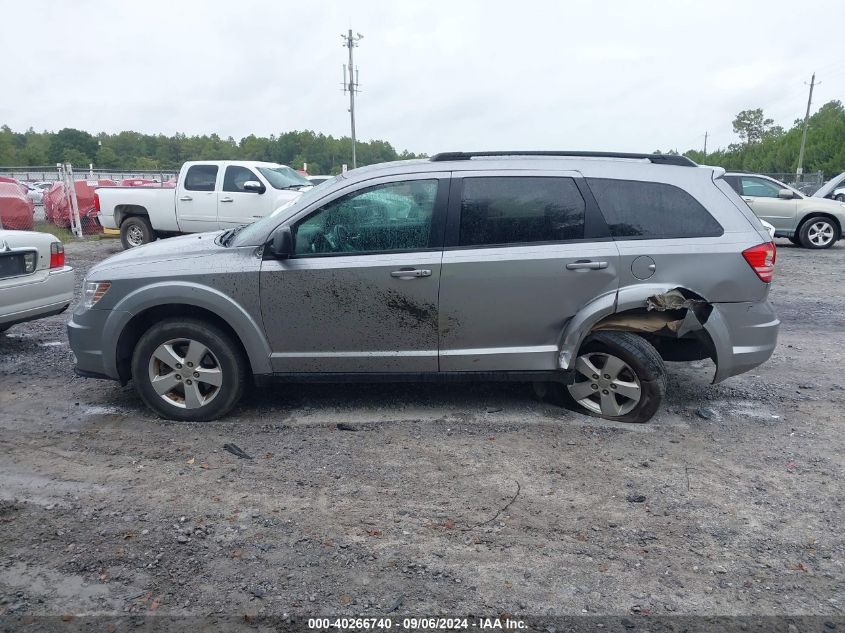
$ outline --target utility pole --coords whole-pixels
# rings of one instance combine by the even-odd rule
[[[706,159],[707,153],[707,149],[708,131],[705,131],[704,139],[703,158],[704,159]]]
[[[796,173],[797,180],[800,181],[801,177],[803,174],[803,162],[807,135],[808,123],[810,112],[814,86],[816,85],[815,78],[815,73],[812,74],[810,86],[807,107],[803,124],[803,129],[798,162]]]
[[[348,71],[348,83],[347,80],[347,66],[344,64],[344,79],[343,88],[344,94],[349,93],[350,101],[349,109],[351,125],[352,155],[352,169],[357,168],[356,151],[355,108],[355,95],[358,91],[358,69],[354,66],[353,57],[353,48],[358,46],[358,41],[363,40],[363,35],[358,33],[353,36],[351,27],[346,34],[342,34],[341,36],[349,52]]]

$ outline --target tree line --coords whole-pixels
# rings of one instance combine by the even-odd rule
[[[280,163],[299,169],[307,162],[310,174],[338,174],[344,165],[352,166],[352,143],[349,137],[338,138],[310,131],[293,131],[267,137],[250,135],[238,141],[231,137],[222,138],[216,134],[197,136],[178,134],[172,136],[145,134],[129,131],[114,134],[100,133],[95,135],[72,128],[65,128],[56,132],[36,132],[31,128],[24,132],[15,132],[5,125],[0,128],[0,166],[47,166],[66,161],[79,168],[92,163],[96,169],[147,170],[176,170],[187,160],[224,160],[228,159],[257,160]],[[356,141],[356,156],[358,166],[393,160],[423,157],[406,151],[398,152],[390,143],[380,140]]]
[[[701,164],[716,165],[731,170],[741,170],[766,173],[796,173],[803,128],[803,119],[796,119],[789,130],[774,124],[773,120],[765,117],[762,108],[741,111],[733,121],[733,129],[741,141],[703,155],[703,151],[691,149],[686,151],[684,155]],[[809,120],[803,167],[804,174],[821,171],[829,178],[845,171],[845,109],[840,101],[834,100],[823,105]]]
[[[93,135],[85,131],[69,128],[54,132],[15,132],[3,125],[0,129],[0,166],[44,166],[66,161],[78,167],[93,163],[96,168],[131,170],[176,170],[187,160],[237,159],[276,162],[299,168],[307,161],[309,174],[337,174],[345,163],[351,167],[352,146],[350,137],[339,138],[310,131],[293,131],[267,137],[249,136],[237,141],[231,137],[224,139],[215,134],[198,136],[178,134],[172,136],[143,134],[129,131],[113,134],[101,133]],[[741,141],[705,154],[700,150],[690,149],[683,153],[698,163],[721,166],[727,169],[769,173],[795,173],[804,122],[798,118],[788,131],[765,116],[761,108],[741,111],[733,121],[733,129]],[[840,101],[834,100],[823,105],[809,120],[804,166],[804,173],[823,171],[827,178],[845,171],[845,109]],[[361,165],[400,159],[423,157],[406,151],[398,152],[387,141],[374,140],[356,143],[357,162]]]

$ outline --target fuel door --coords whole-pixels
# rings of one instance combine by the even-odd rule
[[[631,267],[632,273],[637,279],[644,280],[651,278],[653,276],[656,269],[656,265],[653,259],[648,256],[639,256],[633,260]]]

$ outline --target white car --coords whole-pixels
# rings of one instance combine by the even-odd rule
[[[813,197],[820,198],[829,198],[845,204],[845,171],[832,178],[821,186],[813,195]]]
[[[43,204],[43,197],[47,190],[51,187],[53,183],[44,181],[39,181],[37,182],[30,182],[22,183],[28,187],[27,195],[31,201],[32,200],[35,205],[39,205]]]
[[[16,324],[61,313],[67,309],[72,301],[74,289],[74,274],[72,268],[65,265],[64,248],[61,241],[51,234],[38,232],[7,230],[0,229],[0,333]]]

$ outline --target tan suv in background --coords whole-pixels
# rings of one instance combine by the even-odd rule
[[[775,236],[789,238],[794,244],[809,248],[818,249],[829,248],[842,237],[842,227],[845,222],[845,204],[835,200],[807,196],[783,183],[764,175],[738,172],[728,172],[723,179],[745,200],[756,216],[775,227]]]

